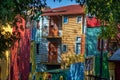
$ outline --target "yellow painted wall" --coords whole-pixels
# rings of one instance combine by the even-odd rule
[[[115,80],[115,66],[114,62],[109,62],[109,72],[110,78],[114,78],[111,80]]]
[[[35,80],[40,80],[40,78],[43,78],[43,73],[37,72],[35,71],[36,67],[35,58],[35,42],[33,41],[31,41],[30,56],[30,63],[32,63],[32,69],[29,75],[29,80],[33,80],[32,79],[35,74]],[[45,80],[45,79],[44,78],[44,80]]]
[[[10,58],[10,51],[8,50],[6,50],[5,54],[4,52],[5,57],[0,59],[0,80],[5,80],[9,77],[8,74],[9,76],[9,72]],[[8,24],[4,25],[2,25],[2,29],[4,30],[2,33],[4,36],[5,32],[10,32],[11,35],[12,33],[12,27]]]
[[[79,23],[77,23],[77,17],[82,15],[68,15],[68,23],[62,23],[62,44],[65,44],[69,47],[67,49],[69,50],[64,54],[62,54],[62,61],[63,65],[62,66],[66,68],[67,65],[69,67],[70,64],[77,62],[84,62],[84,56],[85,42],[85,34],[82,34],[82,22],[84,21],[82,21]],[[81,37],[82,38],[81,43],[81,50],[80,55],[76,55],[75,52],[76,37]]]
[[[0,69],[1,67],[0,74],[0,80],[6,80],[9,76],[8,77],[9,72],[9,68],[10,60],[10,55],[9,57],[10,53],[8,49],[4,54],[6,55],[5,58],[0,59]]]
[[[77,36],[82,37],[82,21],[81,23],[77,23],[76,19],[77,21],[77,16],[81,16],[79,15],[70,15],[72,16],[68,16],[68,23],[64,24],[63,22],[62,25],[62,44],[67,44],[68,46],[68,50],[70,50],[74,52],[75,46],[76,37],[79,37]]]
[[[36,65],[35,62],[35,42],[33,40],[30,45],[31,45],[30,50],[30,63],[32,63],[32,69],[29,75],[29,80],[32,80],[32,77],[35,73],[36,75],[35,70]]]

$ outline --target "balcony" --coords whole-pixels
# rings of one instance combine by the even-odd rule
[[[62,36],[62,17],[60,16],[49,16],[48,24],[42,26],[42,36],[45,38],[61,38]]]
[[[62,30],[57,30],[59,31],[55,30],[57,31],[53,30],[48,30],[48,29],[45,31],[46,30],[42,31],[42,38],[46,38],[48,41],[52,42],[56,42],[61,43],[62,34]],[[49,31],[49,32],[48,33],[48,31]]]
[[[45,65],[47,70],[49,70],[60,69],[61,67],[61,63],[54,63],[44,62],[40,64],[44,64]]]
[[[46,30],[45,32],[43,29],[42,33],[42,37],[45,38],[61,38],[62,36],[62,30],[58,30],[58,32],[56,31],[50,31]]]

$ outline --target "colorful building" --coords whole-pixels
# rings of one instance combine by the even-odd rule
[[[99,38],[100,32],[101,32],[100,21],[98,20],[94,17],[89,16],[87,17],[87,21],[86,36],[86,47],[85,62],[85,80],[96,79],[100,79],[100,72],[101,72],[100,70],[102,69],[102,76],[101,74],[102,79],[107,79],[109,80],[110,76],[109,75],[109,70],[110,68],[108,62],[108,53],[107,49],[108,45],[107,47],[107,41],[106,43],[104,39],[103,50],[103,52],[101,53],[101,42]],[[101,57],[100,59],[101,54],[102,54],[102,63],[101,61]]]
[[[109,65],[110,71],[109,69],[110,74],[110,78],[114,80],[119,80],[120,78],[119,73],[120,75],[120,69],[119,71],[120,65],[120,49],[117,50],[113,53],[114,54],[110,56],[109,61]]]
[[[47,35],[42,35],[42,37],[47,39],[48,41],[48,63],[42,63],[47,66],[47,70],[54,70],[60,68],[64,69],[66,68],[70,68],[71,65],[71,64],[79,62],[83,63],[84,62],[85,44],[85,27],[86,29],[85,21],[86,16],[85,18],[84,8],[85,10],[84,6],[76,5],[68,5],[70,6],[65,6],[51,9],[45,10],[43,12],[42,16],[47,16],[49,20],[48,31]],[[81,64],[79,64],[83,67],[85,65]],[[82,71],[81,74],[84,74]],[[43,33],[45,32],[43,31],[42,31]],[[71,68],[72,70],[73,68],[73,67]],[[44,29],[44,26],[43,27]]]
[[[59,54],[61,55],[63,53],[72,53],[70,52],[77,54],[84,54],[84,50],[85,44],[84,46],[85,40],[85,21],[84,6],[76,5],[72,5],[68,6],[65,6],[57,8],[51,9],[44,11],[43,12],[42,16],[48,16],[49,20],[49,34],[46,36],[42,36],[48,39],[46,40],[49,40],[50,44],[48,55],[49,61],[47,62],[53,62],[51,63],[55,62],[53,61],[58,62],[57,60],[59,56]],[[57,50],[54,55],[56,57],[52,58],[51,55],[53,55],[49,52],[51,52],[51,48],[55,50]],[[73,8],[76,8],[74,11]]]
[[[47,58],[48,48],[48,40],[47,42],[46,38],[42,38],[42,30],[46,31],[45,30],[47,29],[48,23],[47,17],[42,17],[40,12],[39,12],[36,14],[37,16],[38,17],[34,16],[35,17],[31,20],[29,21],[32,22],[28,24],[31,26],[28,26],[31,31],[31,37],[30,41],[31,41],[30,58],[30,71],[29,80],[36,79],[38,80],[40,78],[41,74],[40,72],[44,72],[46,69],[45,65],[41,64],[43,61],[44,63],[48,62],[48,56]],[[46,27],[43,29],[42,26]],[[44,35],[46,35],[45,33]]]

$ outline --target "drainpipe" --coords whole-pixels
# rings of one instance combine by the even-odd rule
[[[101,39],[101,43],[99,44],[101,44],[101,48],[100,59],[100,73],[99,77],[100,79],[98,80],[101,80],[102,76],[102,71],[103,73],[102,69],[103,63],[102,65],[103,61],[103,42],[104,44],[103,39]]]

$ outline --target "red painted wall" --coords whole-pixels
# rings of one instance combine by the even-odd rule
[[[11,61],[10,66],[11,64],[10,71],[10,77],[11,79],[9,80],[28,80],[29,72],[30,55],[30,30],[25,28],[25,20],[21,17],[19,15],[15,17],[16,21],[16,25],[14,25],[13,30],[14,35],[15,35],[21,39],[16,41],[15,42],[11,49]]]

